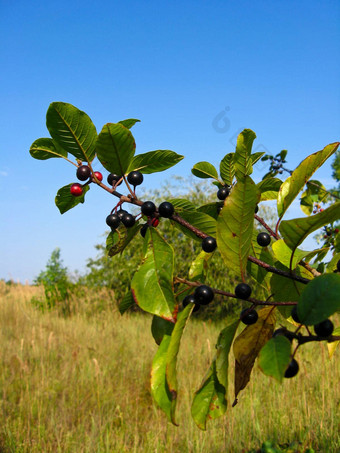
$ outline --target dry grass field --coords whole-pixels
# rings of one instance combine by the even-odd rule
[[[229,409],[225,417],[209,424],[206,432],[200,431],[190,418],[190,402],[214,354],[214,347],[220,327],[212,323],[190,322],[183,338],[179,361],[180,402],[178,406],[178,428],[171,425],[153,403],[149,390],[149,375],[152,358],[157,348],[150,334],[151,317],[132,314],[120,315],[112,302],[112,295],[105,292],[98,294],[90,293],[81,300],[73,301],[77,308],[76,314],[66,319],[53,312],[42,313],[29,303],[32,296],[44,297],[41,288],[17,285],[7,285],[0,281],[0,342],[1,346],[0,381],[1,400],[0,405],[0,452],[149,452],[190,452],[205,453],[257,451],[265,440],[270,440],[284,451],[303,452],[312,447],[315,452],[340,452],[340,365],[340,347],[330,361],[326,345],[307,344],[299,352],[300,371],[296,378],[285,381],[282,386],[264,375],[255,367],[250,385],[240,394],[238,406]],[[88,306],[102,306],[89,317]],[[228,400],[232,401],[232,384]]]

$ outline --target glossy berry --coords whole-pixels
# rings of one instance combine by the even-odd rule
[[[326,319],[326,320],[322,322],[315,325],[314,326],[314,331],[317,336],[323,337],[327,337],[331,335],[333,333],[334,327],[333,322],[328,319]]]
[[[148,216],[152,216],[155,212],[156,211],[156,207],[154,203],[151,201],[145,201],[141,207],[141,211],[144,215]]]
[[[212,289],[208,286],[206,285],[197,286],[194,292],[194,296],[196,300],[196,303],[200,305],[206,305],[210,303],[214,298],[214,293]]]
[[[337,263],[337,271],[340,272],[340,259]]]
[[[223,207],[223,204],[217,204],[217,213],[218,215],[221,211]]]
[[[202,240],[202,248],[205,252],[209,253],[213,252],[216,248],[217,246],[216,239],[212,237],[208,236]]]
[[[122,177],[116,174],[112,173],[110,173],[107,178],[107,181],[110,186],[112,186],[116,184],[119,180],[121,180],[119,184],[118,184],[119,186],[122,182]]]
[[[230,191],[229,187],[223,186],[218,190],[217,195],[218,199],[223,200],[225,200],[228,196],[230,192]]]
[[[120,220],[117,214],[111,214],[106,217],[106,223],[111,229],[115,229],[119,226],[120,222]]]
[[[165,202],[167,201],[163,202],[159,205],[158,210],[160,216],[166,218],[171,218],[174,213],[174,206],[169,202]]]
[[[290,378],[295,377],[299,370],[299,367],[298,362],[294,359],[292,359],[292,360],[289,364],[285,372],[285,378]]]
[[[128,182],[135,187],[141,184],[142,184],[144,178],[142,173],[138,171],[133,171],[129,173],[127,177]]]
[[[103,180],[103,176],[102,173],[98,172],[94,172],[95,177],[101,182]]]
[[[235,291],[235,293],[236,297],[240,299],[247,300],[250,296],[252,291],[249,285],[245,283],[240,283],[236,286]]]
[[[247,325],[251,325],[256,323],[258,319],[258,313],[253,309],[245,308],[247,309],[242,310],[240,317],[240,319],[243,323]]]
[[[297,312],[297,308],[298,307],[294,306],[291,311],[291,316],[292,318],[296,323],[301,324],[301,322],[298,316]]]
[[[291,343],[293,338],[291,334],[286,328],[282,327],[277,329],[273,332],[273,338],[277,337],[278,336],[285,336]]]
[[[147,223],[143,225],[140,231],[141,236],[144,238],[146,234],[147,230],[149,227],[149,226]]]
[[[200,308],[200,306],[197,302],[194,295],[189,295],[185,297],[182,302],[183,308],[185,308],[189,303],[195,304],[194,307],[193,311],[195,312],[199,310]]]
[[[91,174],[91,172],[90,168],[86,165],[82,165],[77,168],[77,170],[76,175],[79,180],[84,181],[88,180]]]
[[[269,234],[265,232],[262,232],[258,234],[257,238],[257,242],[261,247],[265,247],[269,245],[271,241],[270,235]]]
[[[118,216],[121,221],[125,215],[128,214],[129,214],[126,210],[120,209],[122,210],[117,211],[117,216]]]
[[[123,216],[122,220],[121,220],[125,227],[129,228],[133,226],[134,226],[135,222],[135,217],[132,215],[128,213]]]
[[[79,183],[75,183],[71,185],[70,190],[71,194],[76,197],[81,196],[83,193],[83,187]]]

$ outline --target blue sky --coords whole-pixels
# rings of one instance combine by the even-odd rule
[[[235,136],[245,127],[253,129],[258,135],[253,147],[275,154],[282,149],[288,149],[289,167],[294,168],[304,157],[339,139],[340,88],[340,4],[336,1],[185,1],[128,1],[124,2],[86,1],[0,1],[0,96],[1,100],[0,169],[0,278],[31,281],[45,265],[53,249],[60,246],[64,262],[70,269],[83,271],[86,259],[95,255],[94,245],[103,241],[106,214],[112,209],[112,198],[99,190],[91,190],[86,203],[61,216],[53,202],[58,188],[76,180],[73,166],[55,160],[38,161],[31,158],[28,151],[35,138],[48,136],[44,118],[49,104],[54,101],[68,102],[87,112],[99,131],[105,123],[132,117],[143,121],[133,128],[138,153],[158,149],[170,149],[186,156],[183,161],[165,173],[145,177],[144,187],[152,189],[175,174],[188,175],[193,164],[206,159],[217,165],[225,154],[234,150]],[[332,186],[330,162],[316,174],[328,187]],[[261,179],[261,172],[254,173],[255,179]]]

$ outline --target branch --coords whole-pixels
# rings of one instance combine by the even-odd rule
[[[302,283],[307,284],[311,281],[310,280],[292,273],[278,269],[260,260],[252,256],[248,256],[248,260],[267,270],[269,272],[274,273],[281,276],[295,280]]]
[[[255,214],[254,213],[254,218],[264,226],[270,234],[273,237],[277,240],[280,239],[279,235],[273,231],[265,221],[260,217]]]

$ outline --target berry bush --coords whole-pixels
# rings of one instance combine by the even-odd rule
[[[238,135],[235,151],[223,156],[218,170],[209,162],[197,162],[192,169],[192,174],[201,179],[210,179],[216,190],[216,201],[199,206],[184,198],[168,198],[157,205],[153,200],[141,200],[135,192],[148,174],[168,170],[184,157],[170,150],[158,150],[136,155],[136,144],[130,129],[140,120],[131,119],[105,124],[99,134],[88,115],[70,104],[55,101],[48,109],[46,122],[51,138],[39,138],[31,145],[30,154],[37,159],[62,158],[76,167],[75,175],[82,183],[74,182],[59,189],[55,201],[61,215],[84,201],[90,187],[95,186],[116,199],[110,212],[103,213],[103,220],[111,229],[106,242],[107,253],[111,258],[122,252],[137,236],[143,238],[143,259],[135,270],[120,306],[121,314],[135,304],[153,316],[151,333],[159,347],[152,364],[151,377],[151,394],[172,423],[176,425],[176,406],[178,397],[177,358],[185,326],[194,311],[206,310],[216,295],[230,301],[239,300],[239,315],[223,328],[217,340],[215,357],[194,396],[192,404],[192,417],[199,428],[206,429],[207,421],[223,415],[227,408],[229,352],[233,349],[235,367],[233,407],[237,402],[238,395],[248,385],[256,358],[262,372],[280,382],[299,374],[298,351],[304,343],[325,341],[333,347],[340,339],[340,331],[329,318],[340,310],[340,240],[336,223],[340,217],[340,202],[326,197],[322,183],[310,180],[313,174],[340,147],[337,141],[306,157],[293,172],[284,168],[287,150],[274,157],[251,151],[256,134],[247,128]],[[157,227],[160,221],[169,222],[186,237],[195,240],[200,246],[198,254],[188,266],[188,273],[179,275],[174,265],[176,253]],[[239,283],[227,291],[215,287],[213,279],[207,280],[207,270],[217,254],[221,254],[226,268],[237,275]],[[306,237],[322,228],[331,233],[323,248],[305,252],[299,247]],[[275,228],[271,228],[258,214],[258,206],[268,200],[276,200],[278,217]],[[251,177],[254,167],[260,159],[271,161],[271,169],[258,184]],[[290,205],[305,188],[300,204],[305,216],[289,220],[283,219]],[[107,171],[105,185],[102,173],[93,170],[96,158]],[[255,287],[260,287],[264,296],[260,299],[253,297]],[[140,209],[136,216],[131,214],[128,209],[131,204]],[[285,181],[275,177],[289,171],[289,176]],[[287,319],[288,328],[279,323]],[[325,208],[318,208],[322,202]]]

